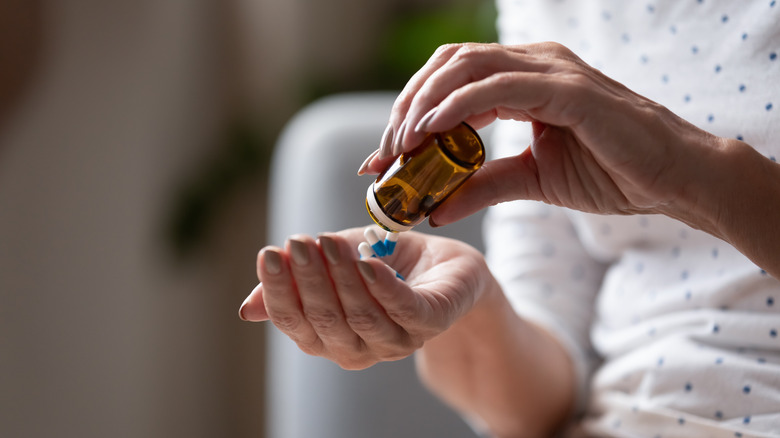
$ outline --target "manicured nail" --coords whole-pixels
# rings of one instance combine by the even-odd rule
[[[392,124],[388,124],[381,138],[380,143],[379,154],[379,158],[382,159],[389,157],[392,152],[394,135],[393,128]]]
[[[367,283],[372,284],[376,282],[376,274],[373,267],[368,263],[364,261],[358,261],[357,264],[358,269],[361,275]]]
[[[403,146],[402,143],[406,128],[406,121],[404,121],[399,128],[397,135],[393,144],[392,156],[396,156],[401,154],[403,150]]]
[[[275,275],[280,273],[282,269],[282,258],[280,254],[275,250],[269,249],[263,250],[263,258],[266,272],[270,274]]]
[[[357,173],[358,177],[364,174],[369,165],[373,158],[377,156],[379,153],[381,149],[377,149],[367,157],[363,163],[361,165]]]
[[[244,315],[244,309],[247,304],[247,303],[249,300],[249,296],[247,296],[241,305],[239,311],[239,318],[244,321],[247,321],[246,317]]]
[[[309,262],[309,251],[307,245],[303,242],[299,240],[293,239],[289,239],[290,249],[291,255],[294,263],[299,266],[306,266]]]
[[[239,317],[245,321],[260,321],[267,320],[267,314],[264,309],[256,304],[253,309],[247,305],[249,304],[251,298],[262,294],[262,281],[250,292],[241,305],[239,311]]]
[[[330,264],[335,265],[340,261],[340,256],[337,243],[330,237],[325,235],[320,235],[319,240],[320,246],[326,258]]]
[[[415,132],[421,133],[428,132],[428,125],[435,115],[436,115],[438,107],[435,107],[429,111],[419,122],[415,128]]]

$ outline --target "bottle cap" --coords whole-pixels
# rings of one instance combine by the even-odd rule
[[[388,231],[401,232],[411,230],[413,226],[401,224],[389,217],[383,212],[374,195],[374,183],[368,186],[366,197],[366,203],[371,217],[379,226]]]

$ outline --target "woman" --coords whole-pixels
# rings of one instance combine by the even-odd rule
[[[451,45],[440,48],[399,94],[379,149],[367,159],[360,172],[379,173],[399,154],[415,147],[426,133],[448,129],[464,120],[478,128],[500,119],[495,142],[499,158],[489,162],[430,217],[433,224],[446,225],[491,204],[487,228],[487,263],[478,252],[456,241],[404,232],[397,253],[385,259],[355,260],[354,251],[363,230],[350,230],[318,237],[292,236],[284,248],[266,247],[257,258],[260,283],[240,309],[245,320],[270,320],[308,353],[325,357],[352,370],[417,352],[418,372],[431,390],[481,428],[498,437],[547,436],[562,430],[594,436],[772,436],[780,433],[780,282],[780,176],[777,111],[780,73],[780,8],[772,0],[735,4],[724,1],[658,1],[647,3],[608,1],[503,1],[499,2],[502,45]],[[400,282],[383,261],[407,278]]]

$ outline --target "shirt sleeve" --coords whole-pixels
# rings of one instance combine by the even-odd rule
[[[589,336],[595,305],[595,298],[600,288],[605,269],[603,265],[590,256],[580,241],[565,209],[533,201],[514,201],[491,207],[485,217],[484,229],[487,260],[491,270],[517,314],[545,329],[560,342],[570,355],[577,374],[578,388],[577,397],[579,410],[583,407],[587,396],[588,379],[596,360],[590,344]],[[499,128],[493,137],[498,156],[521,152],[524,147],[518,146],[524,136],[513,133],[508,134]]]

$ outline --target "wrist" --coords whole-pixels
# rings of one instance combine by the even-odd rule
[[[738,140],[712,136],[698,137],[694,139],[689,139],[687,143],[685,159],[678,159],[679,166],[676,167],[677,179],[680,183],[676,196],[661,210],[663,214],[679,220],[693,227],[725,240],[730,215],[734,213],[733,209],[738,200],[748,194],[749,184],[748,180],[754,166],[752,154],[757,154],[750,146]]]
[[[477,418],[496,436],[549,436],[569,417],[574,401],[575,376],[569,356],[558,343],[544,330],[518,316],[495,278],[491,276],[471,310],[452,325],[447,331],[428,341],[416,356],[418,373],[426,386],[461,414],[471,418]]]
[[[773,254],[780,243],[780,234],[776,230],[776,225],[780,219],[780,165],[765,157],[749,145],[739,140],[716,137],[716,143],[700,152],[696,166],[689,171],[689,183],[684,185],[681,195],[671,203],[664,213],[723,240],[735,247],[757,264],[776,276],[780,273],[780,263]]]

